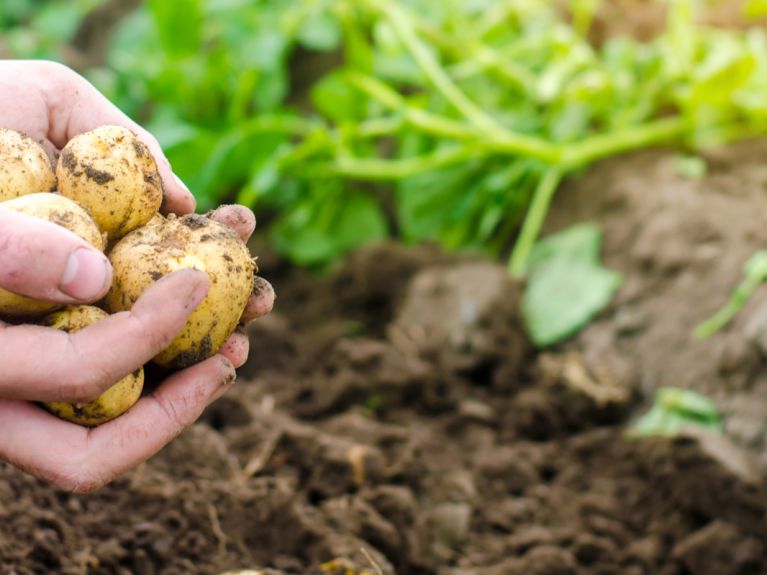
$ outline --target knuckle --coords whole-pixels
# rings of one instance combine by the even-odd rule
[[[183,414],[184,411],[183,406],[179,406],[176,402],[167,400],[161,396],[156,398],[157,403],[162,411],[165,417],[171,422],[174,427],[181,429],[185,428],[188,424]]]
[[[148,348],[156,353],[166,348],[171,342],[175,336],[175,330],[165,329],[159,327],[140,314],[130,312],[132,330],[139,341],[143,341]]]
[[[105,386],[114,382],[110,381],[112,375],[105,366],[88,360],[78,350],[73,337],[68,337],[70,344],[70,352],[66,364],[61,366],[58,378],[59,400],[74,403],[87,403],[96,399],[102,392]]]

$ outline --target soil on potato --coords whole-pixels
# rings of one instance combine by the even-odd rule
[[[280,296],[276,310],[251,328],[252,354],[233,390],[207,410],[202,419],[149,462],[92,495],[71,495],[53,489],[6,465],[0,466],[0,568],[1,574],[215,574],[245,567],[267,573],[462,575],[710,575],[767,573],[767,494],[765,490],[767,411],[767,288],[763,288],[729,329],[702,343],[691,339],[691,328],[723,303],[751,252],[767,244],[767,141],[755,141],[707,154],[708,176],[685,180],[672,153],[647,152],[606,162],[569,181],[559,195],[548,222],[550,231],[581,221],[595,221],[605,229],[605,262],[625,275],[624,286],[613,304],[575,340],[540,354],[527,344],[518,313],[519,286],[509,280],[503,267],[469,256],[449,256],[427,247],[373,246],[353,254],[339,269],[321,278],[294,269],[256,245],[260,266]],[[685,386],[710,394],[726,416],[726,435],[689,434],[673,439],[628,440],[624,430],[661,385]]]

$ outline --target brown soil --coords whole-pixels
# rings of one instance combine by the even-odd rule
[[[693,181],[677,175],[671,153],[648,152],[607,162],[570,181],[560,193],[549,220],[550,230],[589,219],[605,228],[605,263],[623,273],[626,281],[614,304],[575,341],[538,354],[526,342],[516,308],[521,287],[509,281],[502,267],[467,257],[447,256],[432,249],[381,245],[357,252],[337,271],[321,279],[293,269],[258,247],[260,267],[275,284],[280,297],[277,310],[251,328],[252,354],[234,389],[205,413],[204,418],[153,459],[94,495],[72,495],[52,489],[8,466],[0,466],[0,574],[215,574],[234,569],[263,569],[262,573],[395,573],[409,575],[604,575],[609,574],[714,575],[767,573],[767,494],[764,483],[767,410],[767,287],[726,331],[703,343],[691,339],[691,328],[723,302],[751,252],[767,244],[767,140],[730,147],[708,155],[709,176]],[[711,394],[726,416],[726,437],[692,434],[674,439],[627,440],[623,430],[661,384],[686,386]]]

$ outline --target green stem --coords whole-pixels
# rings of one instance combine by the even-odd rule
[[[450,78],[415,32],[410,17],[404,13],[394,2],[383,2],[383,0],[366,0],[371,4],[388,20],[399,38],[411,54],[425,75],[440,93],[468,120],[477,127],[493,135],[502,135],[505,130],[501,127],[469,98]]]
[[[255,134],[260,132],[269,133],[282,133],[293,134],[299,136],[307,136],[314,132],[320,124],[303,118],[285,115],[283,116],[277,115],[256,116],[243,123],[241,127],[242,131],[247,134]]]
[[[358,124],[354,129],[354,135],[363,138],[375,138],[383,136],[388,136],[395,135],[402,129],[403,121],[401,117],[388,117],[384,118],[378,118],[367,120]]]
[[[536,78],[526,69],[503,57],[496,49],[475,40],[463,38],[457,43],[456,39],[446,35],[441,31],[419,20],[415,23],[419,31],[430,41],[441,48],[457,56],[463,62],[453,66],[452,69],[461,70],[464,75],[472,75],[485,70],[493,72],[503,81],[523,90],[527,93],[532,93]]]
[[[462,147],[453,147],[448,149],[439,150],[430,154],[393,160],[373,159],[363,159],[348,157],[337,158],[331,169],[336,175],[365,180],[397,180],[407,178],[423,172],[429,171],[468,160],[476,154],[476,150]]]
[[[726,326],[742,309],[756,290],[767,278],[767,252],[757,251],[746,263],[744,267],[745,276],[732,293],[725,305],[707,319],[696,326],[693,333],[694,337],[699,340],[706,339]]]
[[[406,100],[386,84],[375,78],[354,72],[349,72],[348,78],[351,83],[389,109],[400,111],[412,125],[435,136],[468,141],[475,141],[487,150],[499,153],[528,156],[549,163],[558,163],[561,154],[559,148],[540,138],[516,134],[504,130],[489,137],[470,125],[428,111],[415,108],[407,104]]]
[[[578,168],[590,164],[597,160],[620,153],[663,143],[671,143],[683,136],[688,131],[689,125],[685,119],[678,117],[652,121],[642,126],[628,128],[605,134],[592,136],[579,143],[566,146],[563,150],[561,160],[562,167],[567,170]]]
[[[537,238],[555,192],[562,178],[563,172],[555,167],[550,167],[538,183],[518,238],[515,244],[509,263],[509,270],[513,278],[522,278],[525,274],[529,254]]]

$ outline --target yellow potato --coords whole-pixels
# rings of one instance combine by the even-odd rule
[[[146,145],[127,129],[117,126],[104,126],[74,137],[63,149],[56,168],[59,193],[76,201],[88,211],[102,230],[107,233],[109,240],[114,240],[147,223],[159,210],[163,195],[162,183],[155,161]]]
[[[56,186],[55,174],[49,158],[42,146],[27,136],[9,129],[0,128],[0,201],[11,199],[28,194],[53,191]]]
[[[139,368],[116,383],[93,401],[85,404],[74,404],[62,402],[51,402],[43,404],[47,409],[62,419],[85,426],[97,426],[117,417],[125,412],[136,403],[140,396],[143,388],[144,378],[143,368]],[[70,332],[75,332],[108,316],[106,312],[94,306],[72,306],[53,313],[41,319],[39,324]]]
[[[166,367],[183,368],[208,358],[217,352],[236,328],[253,288],[255,265],[244,243],[231,228],[200,215],[190,214],[177,218],[171,215],[164,221],[158,220],[127,235],[114,246],[109,256],[114,270],[113,284],[104,301],[106,308],[113,313],[129,309],[151,284],[167,274],[180,269],[191,268],[203,271],[209,276],[211,285],[207,296],[192,314],[181,332],[166,349],[154,358],[153,362]]]
[[[0,203],[4,207],[49,221],[61,226],[73,232],[98,249],[104,252],[106,239],[88,213],[81,207],[73,201],[54,193],[38,193],[23,196]],[[0,315],[11,317],[34,317],[48,313],[63,306],[56,303],[41,301],[13,293],[4,289],[0,288]]]

